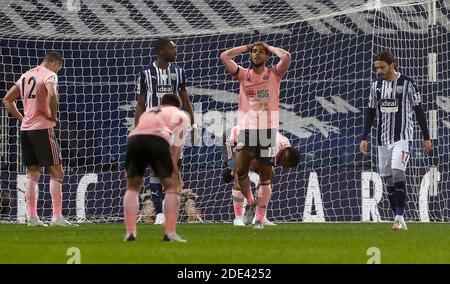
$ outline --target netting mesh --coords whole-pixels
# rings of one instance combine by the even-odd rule
[[[126,186],[123,171],[126,137],[134,125],[134,109],[137,97],[136,82],[139,72],[157,58],[150,46],[152,40],[160,36],[169,36],[177,45],[178,52],[177,63],[187,71],[188,91],[202,135],[201,147],[185,146],[183,164],[184,187],[196,193],[195,204],[205,221],[229,221],[232,217],[231,184],[224,184],[221,179],[222,166],[221,151],[222,136],[225,129],[235,125],[239,86],[226,72],[218,57],[221,52],[232,47],[259,41],[288,50],[292,56],[292,64],[281,85],[281,131],[302,154],[301,163],[296,169],[284,170],[277,167],[268,217],[277,221],[380,221],[392,218],[380,179],[376,172],[376,141],[372,139],[370,157],[364,159],[357,153],[370,84],[375,77],[372,67],[372,55],[381,49],[392,49],[399,60],[399,71],[416,79],[424,95],[424,107],[427,112],[435,110],[438,115],[436,149],[431,157],[422,156],[420,141],[421,135],[417,126],[407,175],[408,181],[406,213],[407,220],[426,221],[448,221],[450,216],[448,186],[450,103],[447,94],[448,57],[447,1],[325,1],[278,0],[158,1],[7,1],[0,8],[0,90],[2,97],[24,71],[39,64],[48,49],[61,51],[65,64],[59,74],[59,124],[56,132],[59,137],[66,176],[63,183],[64,214],[80,220],[101,221],[122,219],[122,197]],[[22,165],[18,135],[18,123],[1,108],[1,190],[2,202],[0,221],[23,221],[26,213],[23,198],[25,169]],[[41,178],[40,189],[39,213],[45,217],[52,216],[47,174]],[[236,63],[249,67],[249,55],[236,57]],[[271,55],[268,64],[274,64],[279,60]],[[149,190],[147,177],[143,191]]]

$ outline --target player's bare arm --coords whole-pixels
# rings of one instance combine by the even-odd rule
[[[23,119],[23,116],[19,111],[16,104],[16,100],[20,98],[20,94],[19,90],[15,84],[14,86],[9,89],[6,95],[3,100],[3,104],[14,117],[20,121],[24,120]]]
[[[197,127],[195,123],[193,110],[192,105],[189,99],[187,91],[185,87],[182,87],[180,90],[179,95],[182,102],[182,109],[189,114],[189,116],[192,128],[191,139],[191,141],[192,145],[196,145],[196,138],[195,136]]]
[[[277,63],[276,68],[278,74],[283,77],[287,72],[289,69],[291,61],[291,54],[287,51],[281,48],[270,46],[264,43],[263,45],[272,53],[276,55],[276,56],[280,58],[280,61]]]
[[[172,157],[172,162],[174,166],[174,171],[172,176],[174,184],[178,191],[182,190],[181,189],[183,184],[181,176],[180,170],[177,165],[178,162],[181,156],[182,150],[182,146],[178,146],[172,145],[170,146],[170,150]]]
[[[245,52],[249,51],[251,47],[246,45],[242,46],[238,47],[232,48],[221,53],[220,58],[221,60],[224,64],[227,71],[232,74],[236,74],[238,70],[238,66],[233,59],[235,57]]]
[[[146,96],[139,95],[138,98],[135,113],[135,125],[137,125],[140,117],[144,112],[146,107],[145,106],[146,100]]]
[[[191,124],[191,125],[194,124],[194,115],[191,103],[189,99],[188,94],[186,88],[182,87],[180,91],[180,96],[182,103],[182,109],[188,113],[190,118]]]
[[[58,94],[57,87],[56,83],[52,82],[50,82],[46,84],[47,92],[48,90],[49,102],[51,114],[49,118],[50,119],[54,121],[57,121],[57,116],[58,98]]]

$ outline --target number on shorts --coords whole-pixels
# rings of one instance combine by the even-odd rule
[[[409,152],[403,151],[402,152],[402,160],[406,162],[407,161],[409,156]]]

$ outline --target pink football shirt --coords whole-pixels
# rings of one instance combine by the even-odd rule
[[[20,130],[32,130],[47,129],[55,127],[56,123],[50,119],[51,114],[48,93],[46,85],[50,83],[58,84],[57,74],[41,65],[27,71],[21,76],[19,80],[15,83],[19,90],[23,102],[24,110],[24,115]]]
[[[242,129],[264,129],[279,128],[279,107],[280,85],[282,78],[278,73],[275,68],[265,68],[263,74],[257,74],[251,69],[246,69],[239,66],[239,71],[236,77],[240,82],[240,90],[238,116],[239,120],[239,124]]]
[[[140,116],[138,124],[134,130],[128,136],[139,135],[153,135],[158,136],[166,140],[170,145],[177,146],[182,146],[184,141],[186,129],[190,123],[190,119],[185,112],[173,106],[158,106],[160,107],[155,107],[145,112]]]

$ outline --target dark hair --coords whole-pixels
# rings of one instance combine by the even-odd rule
[[[373,61],[383,61],[389,64],[395,63],[396,61],[396,60],[392,52],[387,50],[383,50],[385,51],[381,51],[376,54]]]
[[[161,100],[161,105],[167,105],[174,106],[179,108],[181,107],[181,103],[180,99],[177,95],[173,94],[167,94],[163,96]]]
[[[289,168],[290,167],[296,167],[298,164],[300,160],[300,152],[296,149],[292,147],[286,147],[288,148],[284,149],[284,155],[287,155],[287,160]]]
[[[158,54],[162,48],[163,48],[171,42],[172,41],[168,38],[158,38],[152,43],[152,47],[155,48],[156,53]]]
[[[51,63],[58,62],[62,65],[63,61],[62,57],[60,53],[55,51],[50,51],[48,52],[47,52],[44,58],[44,61]]]
[[[263,47],[265,51],[266,54],[269,54],[269,50],[265,47],[267,46],[265,46],[261,43],[256,43],[252,46],[252,50],[254,46],[258,45]]]

